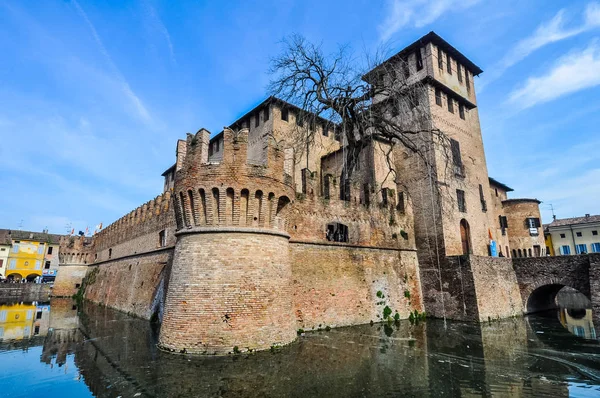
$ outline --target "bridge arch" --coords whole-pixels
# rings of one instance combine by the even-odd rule
[[[569,287],[581,293],[591,300],[589,291],[583,291],[577,287],[565,281],[558,279],[550,278],[539,281],[528,289],[529,293],[526,298],[525,307],[526,313],[529,314],[553,309],[557,309],[556,296],[560,290],[565,287]]]

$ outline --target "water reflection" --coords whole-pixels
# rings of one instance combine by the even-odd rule
[[[27,303],[17,302],[19,303],[6,303],[0,304],[0,340],[19,340],[36,336],[45,336],[49,328],[49,304]]]
[[[102,307],[86,304],[80,310],[69,300],[52,300],[45,337],[33,336],[28,339],[6,340],[0,344],[0,373],[9,377],[0,378],[0,392],[10,391],[12,396],[32,396],[41,393],[45,396],[152,397],[219,396],[245,397],[282,396],[535,396],[564,396],[584,392],[600,394],[600,347],[569,333],[561,324],[556,314],[553,318],[533,317],[480,324],[430,320],[414,325],[407,321],[389,325],[367,325],[308,333],[295,344],[271,351],[223,358],[180,356],[161,352],[156,347],[158,332],[145,321]],[[13,375],[19,375],[37,363],[35,382],[24,380],[14,392],[6,385]],[[26,304],[19,304],[20,311],[34,310]],[[53,396],[51,386],[62,385]]]
[[[594,325],[590,300],[584,295],[578,291],[569,287],[565,287],[558,292],[556,300],[559,309],[558,316],[560,322],[568,331],[576,336],[586,339],[593,340],[597,339]]]

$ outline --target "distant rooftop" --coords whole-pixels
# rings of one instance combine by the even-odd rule
[[[45,242],[54,244],[58,244],[60,240],[61,235],[42,232],[25,231],[19,230],[0,229],[0,244],[11,244],[11,240],[32,240],[41,242]]]
[[[511,192],[514,191],[513,189],[502,183],[498,181],[491,177],[489,177],[489,184],[500,188],[507,192]]]
[[[546,225],[549,227],[557,227],[562,226],[577,225],[591,223],[600,223],[600,215],[585,215],[587,216],[559,219],[557,219]]]

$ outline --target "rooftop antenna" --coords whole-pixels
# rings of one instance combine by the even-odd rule
[[[553,206],[551,203],[547,204],[547,206],[549,206],[551,210],[552,214],[553,221],[556,220],[556,215],[555,215]]]
[[[18,225],[18,230],[22,230],[23,228],[23,219],[21,219],[19,224]]]
[[[67,230],[67,235],[70,234],[70,233],[72,229],[72,224],[73,223],[69,222],[65,225],[66,232]]]

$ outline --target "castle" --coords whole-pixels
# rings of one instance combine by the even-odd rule
[[[425,138],[433,170],[403,147],[373,139],[361,153],[360,162],[351,180],[350,197],[340,198],[339,189],[344,149],[335,125],[324,119],[312,117],[293,105],[272,96],[212,137],[205,128],[177,142],[175,164],[164,172],[164,192],[95,235],[93,245],[70,242],[69,260],[60,271],[54,289],[54,295],[72,295],[83,282],[85,298],[146,318],[161,319],[160,344],[166,350],[191,353],[224,354],[237,350],[259,350],[293,342],[298,331],[375,322],[391,316],[404,319],[415,313],[454,319],[479,320],[520,315],[524,310],[510,257],[544,257],[545,248],[537,199],[508,199],[509,187],[488,176],[473,79],[483,71],[432,31],[383,63],[405,62],[411,81],[424,85],[427,95],[421,101],[433,125],[450,137],[450,170],[442,160],[445,148],[431,136]],[[316,138],[307,148],[299,148],[291,138],[300,131],[309,132]]]

